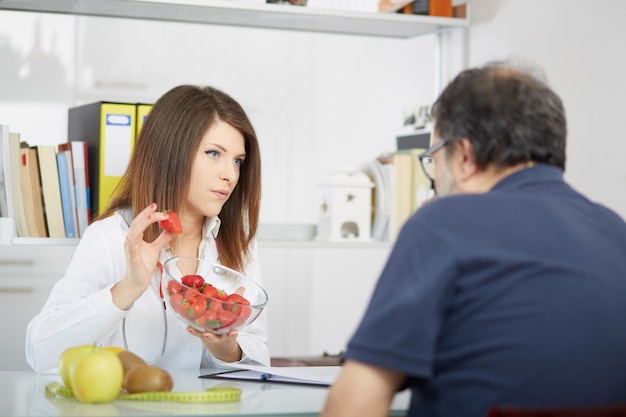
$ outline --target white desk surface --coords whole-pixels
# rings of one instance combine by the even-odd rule
[[[72,399],[58,397],[51,399],[45,397],[45,384],[55,381],[61,383],[60,376],[52,374],[42,375],[27,371],[0,371],[0,416],[11,417],[44,416],[179,416],[201,415],[222,416],[242,415],[249,416],[318,416],[325,401],[328,389],[321,387],[254,382],[232,381],[198,378],[199,371],[183,371],[172,375],[174,379],[174,391],[200,391],[217,386],[227,386],[242,389],[241,401],[226,403],[185,403],[150,401],[115,401],[104,404],[85,404]],[[410,399],[410,393],[406,390],[396,395],[391,408],[390,415],[405,415]]]

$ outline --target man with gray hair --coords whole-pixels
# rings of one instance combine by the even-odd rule
[[[527,71],[502,63],[462,71],[444,90],[433,106],[434,129],[432,147],[419,157],[425,172],[434,182],[437,198],[418,210],[404,225],[373,293],[370,303],[346,350],[341,376],[330,390],[323,417],[386,416],[395,392],[407,387],[412,393],[408,416],[485,417],[494,406],[572,407],[626,403],[626,223],[616,213],[587,199],[564,182],[566,121],[563,103],[544,81]]]

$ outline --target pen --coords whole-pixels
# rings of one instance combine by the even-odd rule
[[[264,374],[261,374],[260,378],[262,381],[266,381],[272,377],[272,374],[266,373],[262,373]]]

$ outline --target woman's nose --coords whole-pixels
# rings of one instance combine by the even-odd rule
[[[236,169],[235,165],[231,162],[227,162],[221,168],[220,177],[222,180],[230,182],[231,181],[235,178],[235,169]]]

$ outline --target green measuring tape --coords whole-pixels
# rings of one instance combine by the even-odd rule
[[[241,396],[241,390],[236,388],[218,387],[213,387],[205,391],[191,392],[150,392],[127,394],[120,395],[115,399],[120,400],[147,401],[166,401],[190,403],[227,402],[235,402],[240,400]],[[69,398],[74,398],[73,392],[68,388],[56,382],[50,382],[45,387],[46,395],[52,397],[59,396]]]

